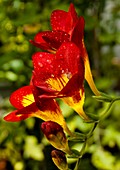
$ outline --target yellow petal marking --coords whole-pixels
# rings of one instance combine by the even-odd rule
[[[81,117],[85,120],[89,120],[89,119],[85,113],[83,109],[84,102],[85,96],[81,89],[80,89],[79,93],[81,98],[81,100],[77,101],[75,101],[73,97],[69,97],[63,98],[61,99],[66,103],[80,115],[80,117]]]
[[[88,120],[88,118],[84,111],[83,110],[84,99],[85,97],[83,91],[82,93],[82,89],[79,89],[81,90],[77,93],[79,94],[81,99],[79,101],[75,101],[75,100],[73,96],[71,97],[63,97],[62,100],[77,112],[83,119]],[[62,77],[60,78],[54,79],[56,78],[51,78],[47,80],[48,85],[49,83],[50,88],[56,90],[61,91],[66,84],[67,84],[69,80],[66,75],[62,75]]]
[[[84,39],[82,42],[83,43],[83,47],[84,53],[83,51],[84,55],[84,59],[85,71],[85,78],[89,85],[91,89],[96,96],[99,96],[100,94],[100,93],[96,87],[95,83],[94,82],[91,70],[88,56],[84,43]]]
[[[47,80],[47,83],[51,89],[59,91],[61,91],[65,85],[66,85],[69,80],[65,75],[61,75],[63,76],[60,78],[51,78]]]
[[[24,96],[22,101],[22,105],[25,107],[31,104],[35,101],[34,98],[33,94],[29,94],[25,96]]]
[[[37,112],[32,113],[32,117],[33,116],[37,117],[45,121],[53,121],[61,125],[65,132],[69,134],[71,137],[72,134],[67,125],[63,116],[61,112],[62,111],[58,109],[58,110],[55,111],[57,112],[50,111],[48,110],[44,112],[39,110],[35,111]]]

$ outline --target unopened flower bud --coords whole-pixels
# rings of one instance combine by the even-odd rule
[[[56,150],[53,150],[51,153],[52,159],[54,163],[58,168],[58,169],[63,170],[68,170],[68,166],[65,154],[64,152]]]
[[[63,129],[58,123],[51,121],[46,121],[48,122],[44,122],[41,124],[41,128],[44,134],[49,141],[51,145],[58,149],[59,150],[61,150],[65,152],[66,153],[71,154],[71,152],[68,145],[68,141],[66,137],[64,131],[63,133]]]

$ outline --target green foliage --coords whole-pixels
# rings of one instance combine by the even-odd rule
[[[40,120],[32,118],[29,119],[20,123],[8,123],[2,120],[4,115],[13,109],[10,104],[8,99],[11,92],[20,87],[29,83],[32,69],[31,57],[34,52],[38,50],[29,43],[29,40],[32,39],[37,32],[50,29],[50,25],[49,20],[52,10],[59,9],[67,10],[71,1],[67,0],[63,1],[59,0],[58,1],[40,0],[31,1],[11,0],[0,0],[0,161],[4,160],[7,165],[8,160],[14,169],[15,170],[40,170],[38,169],[47,170],[55,170],[57,169],[53,164],[50,157],[50,152],[52,148],[48,146],[48,144],[44,139],[40,131]],[[100,0],[102,1],[94,0],[74,0],[73,2],[79,15],[83,15],[86,21],[85,32],[85,40],[90,60],[91,66],[97,87],[102,91],[113,95],[120,94],[120,55],[120,31],[119,33],[120,4],[120,0]],[[120,112],[119,114],[120,107],[120,103],[116,102],[112,108],[108,117],[104,120],[102,120],[93,135],[89,140],[85,156],[83,156],[80,168],[86,170],[119,170],[120,166],[120,131],[119,133],[120,125]],[[73,131],[87,133],[91,127],[91,125],[82,121],[80,117],[60,101],[60,104],[69,127]],[[87,112],[96,114],[101,113],[106,106],[106,104],[96,102],[91,93],[86,83],[85,85],[86,95],[86,99],[84,107]],[[72,148],[80,150],[82,141],[76,145],[71,143]],[[71,169],[75,161],[74,160],[70,162],[71,164]]]

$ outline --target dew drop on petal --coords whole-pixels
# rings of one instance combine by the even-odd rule
[[[53,65],[50,65],[51,68],[53,68]]]
[[[54,77],[53,73],[52,75],[51,73],[51,77]]]
[[[39,62],[38,65],[41,67],[43,67],[43,64]]]
[[[52,61],[48,59],[46,60],[48,64],[51,64]]]
[[[62,53],[61,55],[60,53],[60,57],[63,57]]]
[[[70,79],[71,77],[71,72],[68,72],[67,74],[67,78]]]
[[[43,57],[43,55],[41,54],[39,54],[39,57]]]

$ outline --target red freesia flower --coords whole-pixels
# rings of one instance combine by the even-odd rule
[[[4,120],[14,122],[20,121],[30,117],[36,117],[40,118],[45,121],[53,120],[61,125],[66,132],[70,134],[71,133],[68,128],[66,124],[63,116],[60,109],[58,104],[57,103],[54,99],[46,99],[40,98],[38,97],[42,94],[42,90],[37,89],[37,88],[32,85],[28,86],[25,86],[19,89],[12,93],[11,97],[10,95],[10,100],[11,104],[18,110],[13,111],[4,117]]]
[[[83,58],[85,69],[85,78],[90,86],[95,95],[100,95],[100,94],[95,85],[92,76],[89,61],[88,56],[84,43],[84,25],[85,25],[83,17],[78,17],[73,4],[71,4],[68,12],[66,12],[62,10],[56,10],[52,12],[51,17],[51,21],[52,31],[48,31],[40,32],[35,36],[34,41],[33,40],[29,41],[34,45],[40,48],[49,52],[56,53],[56,50],[60,47],[63,42],[70,42],[68,41],[75,43],[80,49],[82,58]]]
[[[39,96],[39,98],[47,99],[52,98],[61,98],[70,106],[77,112],[79,113],[79,115],[85,119],[89,119],[86,115],[83,110],[84,98],[84,87],[83,83],[84,79],[84,64],[81,56],[81,52],[80,50],[74,43],[70,42],[64,42],[57,51],[56,54],[52,54],[45,52],[38,52],[34,54],[32,58],[33,60],[34,69],[33,76],[33,85],[40,89],[44,91],[42,95]]]
[[[13,111],[3,118],[8,121],[19,121],[25,119],[29,117],[34,116],[38,117],[46,121],[52,120],[58,123],[70,134],[70,132],[66,124],[60,109],[55,99],[56,98],[60,98],[70,106],[83,118],[87,120],[88,118],[83,110],[84,98],[84,79],[86,79],[94,93],[99,96],[99,91],[97,90],[93,80],[90,68],[89,61],[86,49],[84,43],[84,21],[83,17],[78,17],[73,4],[71,4],[68,12],[61,10],[56,10],[52,12],[51,17],[51,21],[52,31],[48,31],[40,32],[35,36],[34,40],[31,40],[31,43],[38,47],[42,49],[47,52],[38,52],[34,54],[32,58],[34,67],[33,74],[31,81],[29,86],[22,87],[13,93],[10,98],[11,103],[17,110]]]

